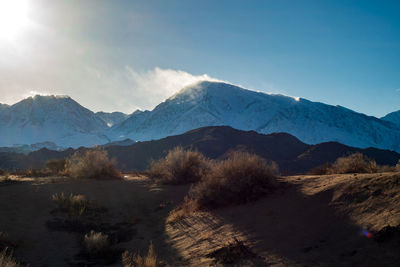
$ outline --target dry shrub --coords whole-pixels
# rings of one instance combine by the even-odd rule
[[[384,165],[378,165],[377,168],[378,168],[377,172],[382,172],[380,173],[387,172],[396,172],[397,170],[396,171],[396,166]]]
[[[201,181],[193,186],[189,192],[189,202],[193,201],[197,204],[189,203],[191,207],[197,205],[201,209],[208,208],[212,209],[217,207],[244,203],[255,200],[265,195],[273,190],[276,186],[276,176],[278,173],[278,168],[276,163],[269,163],[264,159],[256,155],[243,152],[233,152],[228,159],[222,161],[214,165],[209,173],[203,177]]]
[[[45,167],[48,171],[54,175],[63,174],[65,170],[66,162],[67,162],[66,159],[51,159],[53,160],[48,160],[45,165]]]
[[[332,163],[325,163],[325,164],[318,166],[312,169],[312,170],[308,172],[308,174],[313,175],[323,175],[328,174],[332,167]]]
[[[13,256],[13,250],[9,251],[7,247],[0,252],[0,267],[19,267],[22,265],[16,261]]]
[[[156,267],[157,265],[157,256],[155,252],[154,247],[152,243],[150,243],[147,255],[143,257],[138,254],[134,254],[127,251],[125,251],[122,255],[122,262],[124,267]]]
[[[332,165],[332,167],[328,170],[328,174],[336,174],[357,173],[373,173],[377,172],[378,168],[376,162],[372,159],[367,158],[367,157],[360,153],[355,153],[348,156],[338,158]]]
[[[72,216],[74,217],[78,217],[84,214],[89,210],[91,205],[90,203],[84,195],[72,195],[74,194],[67,195],[63,192],[59,194],[55,194],[52,196],[52,200],[56,202],[60,210],[66,212]]]
[[[400,171],[400,160],[399,160],[396,166],[396,171]]]
[[[199,152],[195,151],[185,150],[181,147],[176,147],[168,152],[166,157],[157,161],[151,163],[151,167],[148,173],[149,177],[160,183],[167,184],[184,184],[196,182],[200,180],[210,169],[211,161],[205,157]]]
[[[112,249],[111,247],[111,243],[108,237],[108,235],[106,235],[100,232],[96,232],[92,230],[92,231],[84,236],[84,241],[83,241],[86,251],[91,255],[98,255],[105,254],[109,253]]]
[[[76,178],[108,179],[121,179],[122,177],[119,171],[116,169],[114,160],[110,160],[108,156],[107,151],[100,149],[92,149],[82,153],[78,151],[73,154],[66,162],[65,168],[65,172],[68,176]]]

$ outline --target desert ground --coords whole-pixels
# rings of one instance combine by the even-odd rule
[[[156,185],[147,177],[127,174],[123,180],[95,180],[58,177],[42,178],[22,178],[14,176],[0,182],[0,232],[5,233],[0,241],[1,248],[6,246],[14,250],[15,258],[24,265],[37,266],[122,266],[121,255],[125,250],[145,255],[151,241],[154,246],[159,266],[400,266],[400,173],[356,174],[312,176],[289,176],[279,178],[280,187],[277,191],[257,201],[238,206],[232,206],[211,211],[195,212],[174,223],[165,223],[170,211],[181,203],[190,186]],[[62,193],[82,194],[98,208],[87,216],[73,217],[59,210],[51,196]],[[105,233],[113,240],[111,254],[104,258],[92,257],[84,252],[82,245],[83,237],[92,230]]]

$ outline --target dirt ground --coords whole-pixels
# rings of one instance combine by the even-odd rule
[[[0,182],[0,231],[8,234],[8,245],[14,248],[16,259],[31,266],[121,266],[120,254],[126,250],[142,254],[146,253],[149,243],[153,243],[161,266],[378,266],[400,266],[400,173],[379,174],[312,176],[293,176],[280,178],[281,188],[276,192],[258,201],[244,205],[225,208],[209,212],[197,212],[176,223],[166,224],[165,220],[171,210],[183,200],[190,186],[155,186],[147,178],[127,176],[121,181],[75,180],[64,178],[21,179],[13,177],[14,181]],[[103,210],[78,224],[66,215],[57,211],[57,206],[52,199],[52,195],[60,192],[84,195]],[[114,238],[115,257],[108,261],[89,258],[82,250],[82,238],[92,229],[106,233]],[[229,257],[235,252],[239,257]]]

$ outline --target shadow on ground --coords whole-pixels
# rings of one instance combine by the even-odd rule
[[[400,259],[400,241],[397,227],[387,228],[377,232],[368,232],[369,224],[358,225],[350,219],[350,210],[339,209],[336,205],[346,205],[346,203],[339,203],[333,202],[336,187],[319,190],[311,194],[305,194],[301,185],[283,181],[281,190],[259,201],[239,206],[221,209],[211,212],[201,212],[188,217],[179,223],[168,225],[167,231],[181,253],[191,259],[191,263],[204,266],[221,263],[221,259],[217,258],[207,259],[217,251],[230,246],[239,239],[257,257],[235,262],[239,266],[261,266],[260,257],[265,266],[397,266]],[[366,198],[353,198],[349,201],[365,201],[376,196],[371,195]],[[379,236],[385,236],[385,240],[379,241]]]
[[[152,186],[148,180],[134,179],[119,181],[64,180],[39,183],[26,182],[8,186],[0,187],[0,232],[6,232],[10,238],[19,244],[15,249],[15,254],[18,260],[28,263],[32,266],[99,266],[107,264],[121,265],[121,253],[126,250],[143,255],[147,253],[150,242],[152,242],[162,265],[186,265],[185,261],[171,245],[165,232],[165,220],[170,210],[174,207],[174,203],[180,202],[187,191],[188,187],[173,187],[167,190],[161,187]],[[70,218],[67,214],[63,214],[56,211],[57,206],[51,199],[52,195],[60,192],[85,195],[88,199],[97,203],[104,211],[91,218]],[[89,257],[83,253],[82,246],[83,235],[91,230],[107,233],[113,241],[114,249],[118,254],[114,255],[111,261],[103,261]]]

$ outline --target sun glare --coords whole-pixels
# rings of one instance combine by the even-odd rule
[[[14,39],[17,35],[28,23],[28,19],[27,15],[28,11],[28,4],[27,0],[0,0],[0,39]]]

